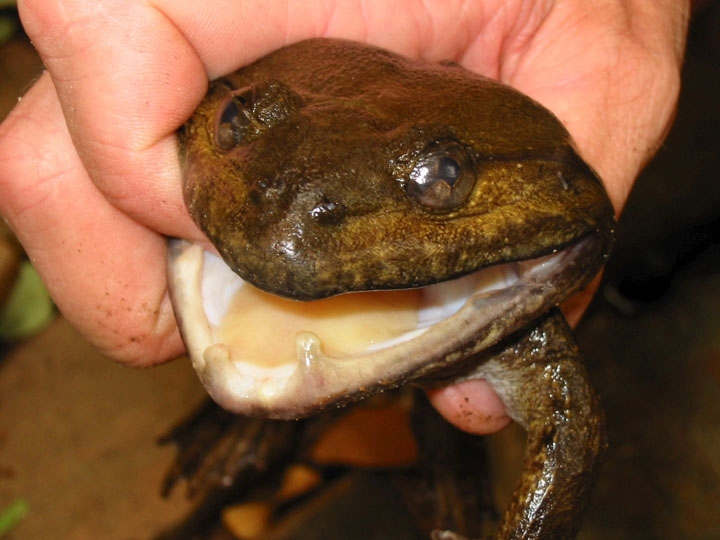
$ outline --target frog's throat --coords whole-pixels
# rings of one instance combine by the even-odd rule
[[[293,337],[266,329],[271,338],[266,345],[269,356],[282,339],[295,339],[294,357],[275,365],[265,366],[244,358],[244,348],[228,341],[222,331],[223,320],[238,292],[249,285],[236,275],[216,256],[207,252],[199,245],[172,239],[169,249],[169,282],[177,319],[193,365],[205,387],[218,404],[233,412],[277,418],[297,418],[362,398],[381,390],[397,386],[457,363],[490,346],[534,319],[583,286],[591,276],[584,275],[587,259],[598,257],[599,247],[595,236],[589,236],[579,242],[556,253],[535,259],[494,266],[462,278],[422,289],[416,327],[384,340],[348,353],[332,355],[324,352],[323,339],[312,332],[300,331]]]

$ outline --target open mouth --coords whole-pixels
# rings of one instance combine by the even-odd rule
[[[298,417],[412,380],[460,360],[495,343],[545,311],[582,286],[581,264],[594,250],[595,243],[592,235],[567,248],[538,258],[492,266],[464,277],[419,289],[353,293],[311,302],[290,301],[261,291],[237,276],[219,257],[183,240],[171,240],[169,252],[169,278],[173,303],[188,351],[196,371],[212,397],[223,407],[236,412],[282,418]]]

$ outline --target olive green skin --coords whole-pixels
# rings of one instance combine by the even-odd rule
[[[542,256],[589,239],[582,258],[551,284],[534,283],[533,289],[505,303],[511,307],[493,318],[471,342],[460,342],[453,353],[430,358],[428,365],[405,376],[363,385],[360,394],[318,404],[318,410],[420,378],[447,383],[479,376],[491,382],[512,417],[528,430],[528,444],[521,479],[495,538],[574,538],[606,445],[604,416],[569,329],[556,304],[588,283],[601,268],[612,241],[614,222],[612,207],[597,176],[578,156],[566,130],[550,112],[514,90],[451,64],[428,65],[364,45],[335,40],[308,40],[280,50],[212,84],[208,95],[179,134],[187,208],[231,268],[258,288],[293,299],[310,300],[353,291],[417,287],[454,278],[493,264]],[[456,155],[470,187],[460,200],[439,207],[423,203],[409,188],[413,169],[437,149]],[[233,95],[239,96],[236,132],[232,133],[223,113]],[[435,531],[433,538],[460,539],[458,533]]]
[[[212,84],[209,94],[180,134],[187,207],[233,271],[263,290],[299,300],[310,300],[352,291],[417,287],[457,277],[495,263],[537,257],[563,247],[588,234],[605,234],[607,245],[613,212],[599,180],[577,155],[566,130],[551,113],[518,92],[452,64],[432,65],[406,59],[379,49],[337,40],[308,40],[280,50]],[[433,209],[418,203],[405,189],[412,169],[437,143],[459,147],[467,161],[464,173],[476,179],[468,200],[454,208]],[[218,143],[219,114],[234,94],[241,96],[247,121],[242,141],[224,151]],[[598,261],[590,260],[587,265],[597,267]]]

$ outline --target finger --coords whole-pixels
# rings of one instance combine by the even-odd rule
[[[165,239],[133,221],[109,204],[88,178],[70,140],[50,78],[46,73],[31,89],[0,127],[0,211],[15,231],[65,316],[100,349],[116,359],[135,364],[147,364],[176,356],[183,350],[166,293],[165,261]]]
[[[230,27],[230,14],[242,23],[233,28],[235,41],[254,49],[262,38],[272,44],[283,39],[283,30],[268,32],[267,26],[259,28],[256,17],[247,18],[248,10],[227,6],[224,14],[219,13],[212,2],[200,4],[207,13],[198,13],[198,3],[170,3],[161,7],[171,13],[182,6],[190,12],[204,33],[199,37],[192,25],[181,30],[162,10],[142,1],[114,0],[103,2],[27,0],[18,4],[23,23],[53,78],[75,146],[91,178],[112,204],[148,227],[170,235],[190,237],[199,235],[189,224],[183,204],[174,131],[190,116],[207,89],[208,72],[190,39],[208,39],[207,47],[220,47],[223,58],[226,43],[219,42],[206,27],[219,21],[208,17],[224,17],[217,28]],[[280,23],[274,9],[264,9],[264,19],[271,27]],[[158,208],[158,201],[166,202]]]
[[[423,55],[432,59],[456,58],[469,40],[484,20],[481,9],[462,2],[427,2],[427,7],[411,2],[330,3],[319,0],[303,2],[249,0],[240,4],[230,0],[203,3],[170,1],[151,3],[141,1],[111,0],[105,2],[26,0],[19,4],[22,21],[53,77],[78,152],[94,182],[114,205],[149,227],[168,234],[186,236],[199,233],[180,217],[182,202],[173,133],[192,112],[206,91],[207,80],[228,72],[290,42],[321,35],[369,41],[412,56]],[[162,208],[155,208],[158,200],[166,201]]]
[[[433,61],[446,60],[459,60],[469,43],[477,38],[481,28],[492,18],[493,6],[501,5],[511,12],[519,8],[520,1],[492,0],[482,3],[469,3],[456,0],[431,0],[421,3],[405,0],[384,0],[365,2],[329,2],[322,0],[307,0],[303,2],[255,0],[245,1],[240,10],[235,0],[221,0],[203,6],[202,24],[198,24],[197,3],[168,0],[156,0],[155,4],[190,41],[206,67],[211,79],[235,70],[278,48],[300,40],[315,37],[334,37],[369,43],[411,57]]]
[[[20,2],[19,8],[25,25],[53,78],[71,136],[89,175],[112,203],[150,228],[167,234],[199,239],[199,233],[187,215],[182,199],[176,143],[174,132],[188,118],[206,90],[207,82],[204,68],[183,36],[158,12],[144,3],[120,1],[102,2]]]
[[[511,421],[501,400],[486,381],[480,379],[463,382],[439,389],[428,390],[428,395],[433,405],[444,418],[457,427],[467,432],[480,435],[494,433],[506,427]]]
[[[506,60],[502,79],[541,102],[556,114],[569,130],[584,157],[597,171],[604,182],[617,213],[621,211],[637,174],[657,150],[665,136],[673,116],[679,90],[679,73],[689,10],[687,1],[666,0],[650,3],[604,0],[598,4],[571,2],[564,8],[551,11],[526,46],[515,50],[514,58]]]

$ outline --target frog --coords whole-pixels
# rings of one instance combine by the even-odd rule
[[[612,244],[616,221],[601,179],[581,157],[565,126],[547,109],[515,89],[450,62],[424,62],[363,43],[318,37],[289,45],[211,83],[207,95],[178,134],[185,206],[210,243],[171,239],[168,250],[168,282],[178,324],[192,364],[211,398],[233,414],[271,420],[306,418],[399,386],[437,387],[480,378],[489,382],[506,407],[509,416],[527,431],[526,451],[519,482],[498,526],[495,538],[575,538],[607,445],[604,413],[568,324],[558,305],[590,284],[603,266]],[[434,539],[462,539],[462,531],[436,530]]]

